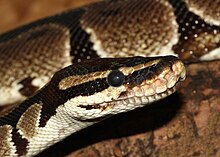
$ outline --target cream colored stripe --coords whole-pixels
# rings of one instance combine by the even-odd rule
[[[98,79],[106,78],[110,72],[112,70],[107,70],[105,71],[101,71],[97,72],[89,73],[85,75],[75,75],[67,77],[63,79],[59,82],[59,89],[61,90],[65,90],[74,86]],[[140,70],[147,67],[151,66],[158,63],[160,60],[161,59],[156,59],[156,60],[148,62],[143,64],[139,64],[133,67],[123,67],[119,68],[119,72],[120,71],[126,76],[134,72],[135,71]]]
[[[107,76],[107,74],[111,71],[109,70],[107,71],[95,72],[84,75],[75,75],[67,77],[63,79],[59,82],[59,89],[64,90],[77,85],[87,82],[92,81],[96,79],[103,78]]]

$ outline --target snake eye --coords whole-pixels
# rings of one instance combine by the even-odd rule
[[[117,70],[114,70],[110,72],[107,77],[107,82],[108,82],[110,86],[117,87],[121,86],[123,84],[124,80],[124,78],[125,78],[123,73],[121,71]]]

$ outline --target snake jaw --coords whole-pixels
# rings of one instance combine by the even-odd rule
[[[96,93],[96,96],[92,97],[92,95],[89,99],[94,101],[89,104],[87,103],[79,103],[76,110],[81,110],[83,115],[84,119],[92,119],[100,117],[104,117],[110,115],[128,111],[136,108],[145,106],[168,96],[176,91],[176,87],[179,82],[184,80],[186,73],[185,68],[182,62],[177,59],[172,60],[174,61],[162,61],[162,65],[163,64],[167,65],[162,69],[158,68],[161,66],[161,62],[155,62],[155,64],[150,64],[149,67],[154,67],[156,75],[157,76],[153,77],[146,75],[142,82],[136,84],[136,85],[132,82],[128,82],[123,85],[119,87],[110,87],[100,93]],[[141,68],[136,70],[136,71],[140,70],[144,70],[144,66],[140,66]],[[128,81],[129,79],[130,74],[126,75]],[[104,92],[106,96],[104,100],[103,96]],[[142,78],[143,77],[138,75],[137,80],[139,80],[138,77]],[[131,73],[134,73],[134,69]]]
[[[149,104],[155,101],[157,101],[175,92],[176,91],[176,87],[179,83],[179,82],[184,80],[186,75],[186,71],[184,66],[182,62],[178,61],[171,66],[172,67],[167,67],[156,79],[143,81],[140,86],[136,86],[132,88],[127,92],[122,92],[124,93],[120,95],[119,100],[127,103],[134,104],[138,102],[137,107],[139,107],[138,105],[142,104],[141,106]]]
[[[158,75],[157,79],[152,80],[148,81],[143,81],[140,86],[136,86],[132,88],[129,92],[123,92],[119,98],[118,99],[117,103],[112,106],[123,104],[125,105],[125,108],[129,106],[131,108],[127,110],[130,110],[139,107],[141,107],[152,103],[168,96],[175,92],[177,86],[181,81],[185,80],[186,75],[186,71],[184,65],[181,61],[176,61],[171,67],[167,67],[160,75]]]

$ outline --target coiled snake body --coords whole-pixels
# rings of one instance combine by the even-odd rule
[[[199,1],[191,0],[111,0],[97,3],[49,17],[0,35],[0,61],[1,69],[0,74],[1,78],[0,83],[0,104],[5,106],[0,113],[0,156],[33,156],[69,135],[110,116],[119,113],[128,111],[151,103],[167,96],[174,92],[177,83],[185,78],[185,69],[182,62],[174,56],[163,56],[169,54],[177,55],[185,62],[220,59],[220,9],[218,0],[203,0]],[[146,57],[162,55],[162,57]]]

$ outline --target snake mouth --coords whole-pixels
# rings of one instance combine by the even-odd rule
[[[153,79],[145,80],[140,84],[133,87],[127,87],[127,90],[120,93],[120,95],[115,99],[114,100],[101,103],[94,104],[88,105],[80,105],[78,106],[87,110],[96,109],[98,109],[102,111],[115,110],[115,113],[119,112],[123,112],[134,109],[135,108],[144,106],[152,103],[166,97],[170,95],[176,91],[176,87],[178,86],[180,82],[184,80],[186,75],[185,67],[181,61],[177,61],[170,66],[166,67],[157,77]]]
[[[118,99],[118,100],[101,103],[89,105],[79,105],[77,106],[83,108],[87,110],[98,109],[102,111],[106,111],[110,110],[114,108],[117,108],[121,110],[125,109],[124,110],[119,112],[124,112],[128,110],[131,110],[135,108],[145,106],[146,104],[150,104],[166,97],[170,95],[176,91],[176,87],[178,84],[178,82],[175,86],[165,91],[164,92],[149,96],[137,96],[126,98],[122,98]],[[123,108],[120,106],[126,106],[126,108]],[[121,107],[116,107],[119,106]]]

